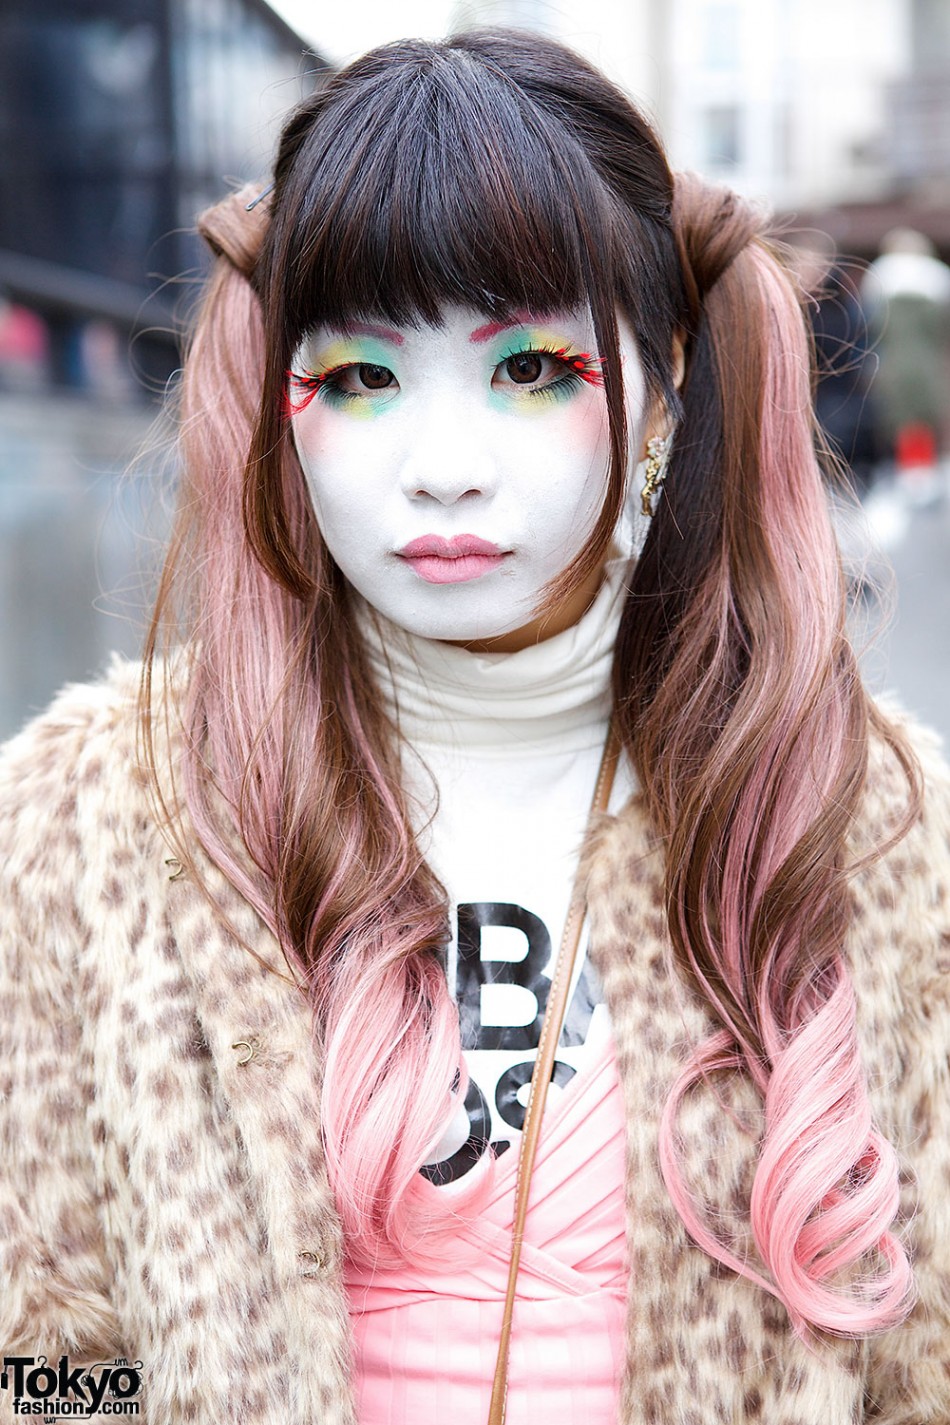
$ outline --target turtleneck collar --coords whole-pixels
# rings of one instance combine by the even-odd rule
[[[408,633],[379,614],[356,595],[357,616],[374,672],[390,710],[407,740],[417,747],[461,747],[531,752],[574,751],[602,743],[611,706],[610,681],[613,653],[620,619],[628,560],[618,559],[608,562],[605,580],[590,608],[574,626],[544,641],[514,653],[474,653],[460,647]]]

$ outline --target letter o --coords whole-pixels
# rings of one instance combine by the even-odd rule
[[[26,1388],[29,1394],[35,1398],[45,1398],[56,1393],[58,1381],[57,1372],[47,1366],[34,1368],[26,1378]],[[44,1386],[39,1385],[40,1377],[45,1377],[48,1383]]]
[[[110,1392],[117,1397],[127,1398],[136,1394],[141,1390],[141,1380],[140,1373],[137,1369],[130,1367],[118,1367],[111,1370],[109,1380]],[[120,1389],[117,1383],[120,1377],[125,1377],[128,1385]]]

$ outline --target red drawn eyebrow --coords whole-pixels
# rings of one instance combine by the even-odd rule
[[[402,334],[397,330],[376,324],[353,321],[342,325],[330,327],[330,330],[338,332],[344,336],[365,336],[382,340],[397,346],[403,345],[405,340]]]
[[[521,326],[545,320],[541,314],[525,312],[520,312],[515,314],[512,320],[505,322],[490,322],[474,330],[470,335],[469,339],[472,344],[482,344],[517,326]]]

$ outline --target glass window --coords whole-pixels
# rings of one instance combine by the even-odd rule
[[[702,46],[702,63],[707,70],[732,71],[739,67],[740,19],[738,4],[717,0],[708,5],[703,13]]]
[[[739,164],[741,157],[740,129],[741,113],[738,104],[711,105],[704,111],[702,124],[704,161],[705,167],[710,170],[732,169]]]

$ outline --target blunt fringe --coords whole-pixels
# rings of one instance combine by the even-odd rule
[[[910,1308],[911,1270],[896,1234],[897,1160],[872,1121],[858,1050],[853,989],[841,949],[849,913],[846,838],[863,790],[870,729],[890,743],[918,794],[911,753],[866,698],[845,632],[844,588],[815,447],[809,339],[794,287],[756,212],[732,194],[670,171],[654,132],[626,97],[585,61],[550,40],[513,31],[484,29],[436,43],[406,41],[374,50],[338,74],[290,115],[277,152],[273,193],[252,217],[233,199],[204,215],[202,230],[219,253],[195,328],[180,389],[183,471],[178,516],[146,651],[142,721],[157,794],[173,833],[186,813],[208,858],[259,911],[312,1005],[326,1065],[321,1110],[329,1173],[352,1256],[376,1263],[451,1252],[457,1213],[417,1171],[465,1091],[457,1011],[448,994],[442,957],[448,933],[446,893],[418,851],[403,785],[401,744],[374,684],[350,609],[348,588],[320,536],[288,426],[285,377],[300,340],[317,325],[364,319],[436,326],[454,304],[503,320],[521,312],[590,307],[604,364],[611,455],[602,511],[586,548],[545,592],[548,606],[578,587],[603,560],[624,502],[629,461],[617,323],[621,313],[637,339],[648,392],[678,420],[671,470],[626,600],[613,668],[614,713],[665,846],[669,929],[680,970],[708,1007],[716,1032],[695,1048],[667,1102],[660,1131],[663,1175],[680,1216],[700,1247],[782,1300],[795,1327],[861,1335],[893,1325]],[[716,1072],[751,1076],[766,1109],[749,1215],[760,1262],[752,1265],[715,1234],[681,1176],[676,1114],[684,1096]],[[155,766],[154,725],[162,715],[180,727],[182,753],[173,793]],[[164,702],[151,670],[163,649],[183,668],[181,705]],[[686,339],[686,379],[676,391],[671,359],[677,332]]]

